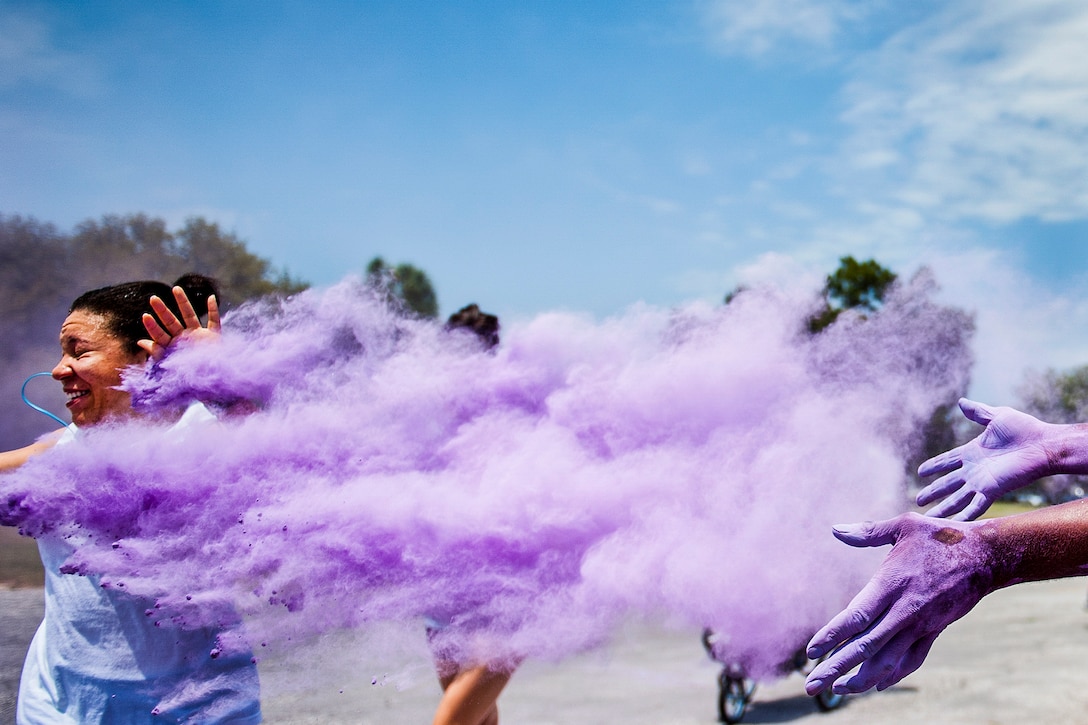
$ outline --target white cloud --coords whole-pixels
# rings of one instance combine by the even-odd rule
[[[806,275],[815,290],[843,254],[875,259],[906,277],[923,264],[932,268],[943,288],[940,299],[976,314],[975,363],[970,394],[996,403],[1017,404],[1017,390],[1029,369],[1067,369],[1088,360],[1088,270],[1080,280],[1057,284],[1029,273],[1025,254],[1040,254],[1022,239],[1010,244],[1008,228],[996,239],[988,231],[1022,219],[1069,220],[1088,218],[1088,68],[1082,48],[1088,35],[1088,4],[1078,0],[950,0],[922,19],[899,19],[901,29],[877,48],[844,63],[847,141],[827,155],[819,147],[806,150],[812,162],[787,186],[767,167],[752,178],[746,202],[767,213],[745,218],[740,239],[731,240],[731,248],[777,249],[745,267],[734,268],[727,279],[749,284]],[[838,45],[853,19],[837,12],[846,4],[835,1],[798,3],[824,19],[807,28],[788,24],[790,1],[717,2],[703,6],[718,38],[735,52],[770,53],[787,42]],[[730,288],[722,276],[687,280]],[[821,170],[826,197],[817,184],[804,187]],[[726,225],[711,218],[703,227],[705,233]]]
[[[86,97],[95,95],[101,91],[102,84],[97,65],[93,60],[82,55],[55,47],[48,26],[40,20],[10,11],[2,11],[0,15],[0,89],[14,88],[24,85],[51,87],[75,96]]]
[[[798,294],[818,295],[825,281],[826,272],[817,272],[818,267],[800,259],[795,255],[776,252],[767,252],[760,255],[752,262],[736,269],[740,285],[753,287],[764,286],[781,287],[787,285]]]
[[[994,404],[1017,404],[1017,391],[1028,369],[1039,370],[1047,368],[1066,369],[1088,361],[1088,302],[1083,295],[1043,286],[1021,269],[1021,260],[1000,250],[977,248],[927,254],[925,262],[934,269],[943,286],[940,299],[971,311],[976,315],[975,356],[971,394]]]
[[[866,3],[850,2],[843,0],[708,0],[700,4],[702,20],[711,34],[712,42],[723,51],[752,56],[762,56],[782,45],[800,43],[822,47],[830,46],[841,32],[843,25],[856,20],[864,14]]]
[[[684,174],[690,176],[708,176],[713,172],[713,168],[710,162],[704,155],[696,153],[688,153],[682,160],[682,169]]]
[[[680,203],[672,199],[647,195],[639,195],[632,198],[636,203],[658,215],[666,215],[675,214],[681,211],[683,207]]]
[[[792,239],[780,229],[768,234],[779,251],[760,254],[751,263],[734,267],[728,275],[704,279],[688,278],[686,292],[704,292],[697,283],[715,284],[718,290],[744,285],[780,284],[785,280],[815,295],[842,255],[850,254],[859,259],[873,258],[907,279],[923,266],[932,268],[942,289],[938,295],[939,301],[967,310],[975,315],[976,330],[972,347],[976,357],[969,394],[998,404],[1017,404],[1017,390],[1028,370],[1067,369],[1088,362],[1088,298],[1082,292],[1088,285],[1088,273],[1059,287],[1029,274],[1019,252],[1000,249],[965,228],[929,224],[912,209],[873,206],[868,223],[829,222],[813,225],[805,241]]]
[[[724,265],[720,268],[692,268],[670,276],[666,283],[684,299],[696,299],[713,304],[720,303],[728,292],[741,288],[760,288],[765,287],[785,291],[798,299],[816,299],[824,282],[824,273],[818,272],[821,266],[791,253],[773,251],[760,254],[754,259],[736,266]],[[724,240],[718,239],[719,245]]]
[[[965,0],[951,4],[934,16],[895,35],[877,51],[858,59],[855,79],[846,88],[848,107],[843,117],[853,128],[846,149],[849,166],[864,183],[870,197],[876,182],[886,198],[950,220],[970,218],[1002,223],[1031,216],[1054,221],[1088,216],[1088,70],[1082,47],[1088,35],[1088,5],[1078,0]]]

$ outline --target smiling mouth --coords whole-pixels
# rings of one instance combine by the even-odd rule
[[[76,401],[83,397],[87,396],[90,392],[86,390],[80,390],[78,391],[69,391],[66,393],[68,398],[66,405],[70,406]]]

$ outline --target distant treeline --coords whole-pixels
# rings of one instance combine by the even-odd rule
[[[18,389],[30,373],[50,370],[59,358],[58,332],[69,305],[81,292],[111,284],[140,279],[157,279],[168,283],[187,272],[198,272],[220,280],[225,307],[264,295],[291,294],[305,289],[309,285],[274,267],[270,261],[248,251],[243,240],[200,217],[190,217],[181,229],[170,232],[164,220],[141,214],[103,217],[78,224],[70,234],[61,233],[54,225],[28,217],[0,214],[0,410],[0,451],[25,444],[55,424],[22,404]],[[39,381],[32,384],[32,399],[62,414],[63,398],[55,384]]]

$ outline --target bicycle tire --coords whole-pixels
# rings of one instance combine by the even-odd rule
[[[833,693],[830,687],[813,696],[817,707],[822,712],[829,712],[841,706],[847,695],[841,694]]]
[[[743,679],[731,676],[724,670],[719,677],[719,696],[718,705],[720,721],[729,724],[740,723],[746,713],[750,698],[754,687],[748,687]]]

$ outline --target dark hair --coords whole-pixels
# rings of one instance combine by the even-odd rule
[[[488,349],[495,347],[499,341],[499,320],[497,316],[482,312],[474,302],[450,316],[446,324],[446,330],[464,329],[475,333]]]
[[[144,313],[154,314],[150,304],[151,295],[158,296],[176,316],[181,317],[181,313],[172,292],[172,286],[179,286],[184,289],[197,315],[202,317],[208,312],[207,299],[214,294],[219,299],[218,283],[212,278],[189,272],[170,285],[152,280],[128,282],[88,291],[78,297],[71,305],[69,313],[79,310],[97,314],[107,319],[110,332],[124,342],[129,352],[134,354],[140,351],[137,341],[148,337],[141,318]]]

